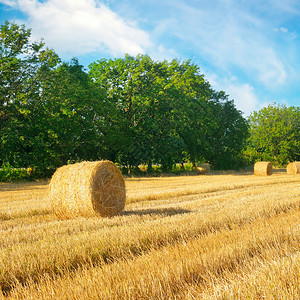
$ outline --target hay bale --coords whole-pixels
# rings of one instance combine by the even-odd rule
[[[53,211],[61,219],[79,216],[83,216],[87,217],[92,216],[113,216],[118,214],[124,209],[126,196],[124,180],[120,171],[111,161],[97,161],[95,162],[83,162],[70,165],[66,165],[58,169],[54,174],[50,182],[50,199]]]
[[[296,162],[289,163],[287,166],[286,171],[287,169],[287,174],[292,175],[300,174],[300,161],[294,161]]]
[[[256,162],[254,166],[254,175],[263,176],[268,175],[272,175],[272,173],[273,171],[271,162],[263,161],[259,162]]]
[[[197,174],[200,175],[205,174],[209,174],[210,172],[210,167],[209,163],[200,163],[198,164],[197,165]]]

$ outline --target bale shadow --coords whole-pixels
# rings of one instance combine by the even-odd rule
[[[166,208],[168,209],[147,209],[131,211],[124,211],[120,214],[123,216],[138,215],[142,216],[143,215],[152,215],[171,216],[180,214],[184,214],[192,212],[190,210],[180,209],[170,208]]]
[[[285,173],[286,175],[287,172],[286,168],[276,168],[278,169],[273,168],[273,173]]]

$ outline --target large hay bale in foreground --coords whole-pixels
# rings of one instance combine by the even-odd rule
[[[272,175],[273,170],[271,162],[263,161],[259,162],[256,162],[254,166],[254,175],[263,176],[268,175]]]
[[[286,170],[287,168],[287,174],[291,175],[300,174],[300,161],[296,161],[288,164]]]
[[[197,164],[197,174],[200,175],[209,174],[210,172],[210,167],[209,163],[201,163]]]
[[[55,214],[60,218],[70,218],[78,216],[83,216],[87,217],[92,216],[113,216],[118,214],[124,209],[126,196],[124,180],[120,171],[111,161],[98,161],[96,162],[83,162],[70,165],[66,165],[58,169],[54,174],[50,182],[50,196],[52,208]]]

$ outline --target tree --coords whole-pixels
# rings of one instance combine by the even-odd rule
[[[106,114],[104,117],[106,120],[103,130],[103,140],[108,149],[108,155],[116,159],[123,164],[127,164],[131,167],[136,166],[141,163],[148,163],[150,166],[152,162],[161,163],[166,170],[172,165],[177,147],[180,143],[179,138],[172,124],[173,113],[172,109],[174,96],[167,92],[168,78],[168,67],[167,62],[154,62],[148,55],[141,55],[134,57],[126,55],[124,59],[108,60],[103,59],[90,65],[90,76],[99,86],[107,91]]]
[[[236,169],[241,167],[244,163],[242,153],[246,146],[246,141],[249,135],[249,127],[246,119],[242,115],[240,111],[236,109],[233,101],[228,99],[228,95],[223,92],[214,92],[212,96],[213,101],[210,102],[212,107],[211,112],[214,116],[210,125],[208,137],[208,143],[209,149],[206,156],[213,166],[219,169]]]
[[[28,163],[43,167],[56,167],[65,164],[69,161],[92,160],[98,159],[101,154],[101,145],[99,145],[99,129],[101,125],[102,99],[103,100],[101,91],[93,84],[76,59],[69,63],[63,63],[55,69],[45,69],[39,74],[37,79],[40,85],[40,92],[39,96],[35,102],[31,102],[28,106],[28,115],[25,122],[26,126],[26,138],[24,142],[27,146],[27,150],[25,155],[23,155],[23,164],[28,157]]]
[[[7,162],[16,167],[34,166],[41,170],[58,167],[71,161],[109,159],[131,168],[143,164],[148,164],[149,170],[153,164],[160,164],[164,170],[168,170],[177,162],[188,159],[195,165],[197,161],[210,161],[215,167],[229,168],[237,165],[247,132],[246,121],[224,93],[214,91],[197,66],[188,61],[154,61],[148,55],[126,56],[122,59],[102,59],[90,65],[88,75],[76,58],[69,63],[62,62],[54,51],[45,47],[43,42],[30,42],[31,31],[22,26],[6,22],[0,29],[0,164]]]
[[[0,140],[0,161],[7,162],[16,167],[36,167],[41,170],[58,167],[70,161],[89,159],[98,159],[102,149],[99,143],[101,134],[103,93],[90,79],[77,60],[73,59],[71,63],[62,63],[56,53],[52,50],[44,47],[43,43],[30,43],[30,30],[26,30],[24,26],[6,23],[1,28],[1,37],[0,41],[1,51],[1,76],[2,83],[1,87]]]
[[[209,101],[213,90],[212,89],[208,81],[205,80],[204,75],[199,72],[199,67],[193,64],[189,61],[181,62],[174,60],[169,64],[169,75],[171,83],[169,85],[169,90],[172,86],[172,90],[171,94],[174,95],[173,110],[176,129],[184,144],[184,153],[186,153],[186,159],[189,159],[195,168],[196,161],[205,160],[205,156],[207,147],[207,137],[209,125],[214,116],[209,114]],[[180,158],[184,158],[182,154]]]
[[[161,164],[164,169],[168,169],[175,163],[187,158],[195,165],[196,161],[207,160],[213,163],[215,167],[222,168],[238,167],[240,162],[239,156],[247,138],[248,129],[246,120],[224,93],[214,91],[199,70],[197,66],[188,61],[181,62],[177,60],[157,62],[146,55],[140,55],[133,57],[127,55],[124,59],[109,60],[103,59],[90,65],[89,74],[96,84],[107,91],[106,116],[103,134],[104,142],[120,163],[135,166],[141,163],[156,163]],[[115,143],[116,139],[120,143]]]
[[[289,161],[300,160],[300,107],[287,107],[284,105],[277,105],[273,103],[257,112],[252,113],[249,118],[250,130],[250,137],[248,141],[248,147],[246,153],[252,162],[260,160],[269,160],[274,163],[280,165],[287,164]]]
[[[37,98],[40,92],[39,87],[39,83],[36,79],[36,74],[46,66],[54,68],[60,61],[57,55],[51,49],[43,48],[44,44],[42,41],[34,42],[30,42],[31,30],[26,29],[24,25],[20,26],[6,21],[0,28],[0,110],[0,162],[8,162],[14,165],[19,165],[23,159],[22,152],[27,150],[24,144],[24,136],[21,134],[24,127],[24,122],[29,112],[28,108]],[[21,152],[15,151],[18,149],[24,148]]]

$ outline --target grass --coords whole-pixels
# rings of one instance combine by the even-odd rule
[[[0,184],[0,286],[5,298],[12,299],[222,299],[298,299],[300,295],[300,252],[300,175],[289,176],[282,172],[276,172],[272,176],[258,177],[245,173],[221,174],[217,175],[144,178],[126,178],[127,204],[122,215],[111,218],[82,218],[60,221],[52,214],[48,197],[48,182],[20,184]]]

